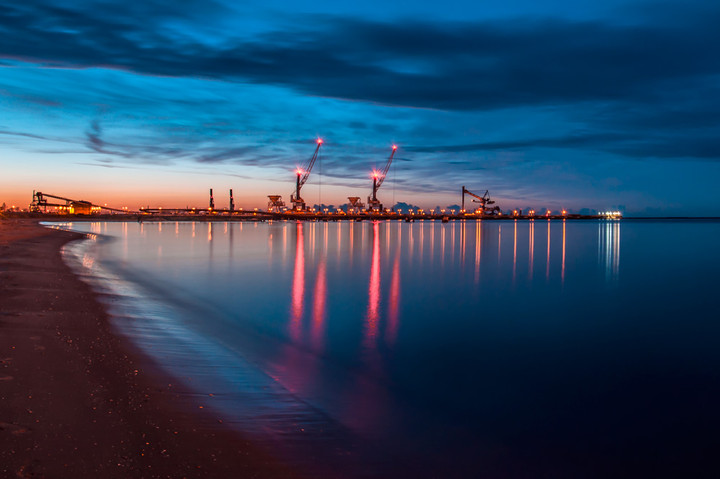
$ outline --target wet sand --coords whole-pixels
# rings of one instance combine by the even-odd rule
[[[0,477],[70,477],[173,477],[291,478],[300,476],[281,465],[231,429],[207,406],[208,398],[187,391],[154,367],[149,359],[113,331],[106,313],[88,286],[73,275],[60,257],[60,248],[69,241],[83,237],[79,234],[43,228],[33,219],[0,219]]]

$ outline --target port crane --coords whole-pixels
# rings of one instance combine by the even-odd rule
[[[308,179],[311,171],[318,157],[319,150],[323,143],[323,139],[317,138],[317,147],[312,157],[304,168],[298,168],[296,171],[297,176],[295,192],[290,194],[290,200],[293,206],[293,209],[297,211],[303,211],[307,208],[305,202],[301,196],[301,189]]]
[[[60,209],[71,213],[76,212],[83,214],[88,214],[94,210],[96,211],[105,210],[123,213],[128,213],[127,210],[113,208],[94,204],[88,201],[80,200],[75,200],[60,196],[46,193],[33,191],[33,200],[30,206],[31,211],[39,212],[41,207],[45,211],[48,206],[62,208]],[[54,202],[48,202],[48,199],[64,201],[64,203]]]
[[[466,189],[465,186],[462,186],[462,211],[465,212],[465,194],[469,195],[474,198],[472,202],[476,203],[480,203],[480,208],[478,208],[483,216],[487,215],[491,215],[500,213],[500,208],[497,206],[490,207],[487,205],[492,205],[496,202],[490,199],[489,192],[487,189],[482,196],[473,193]]]
[[[394,156],[397,150],[397,146],[393,144],[391,154],[383,170],[379,172],[375,169],[372,174],[373,180],[373,184],[372,195],[368,197],[367,204],[368,202],[368,209],[374,211],[382,211],[383,206],[377,198],[377,192],[386,177],[391,165]]]

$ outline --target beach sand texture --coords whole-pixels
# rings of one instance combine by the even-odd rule
[[[48,229],[29,219],[0,219],[0,477],[174,477],[232,477],[255,478],[298,477],[228,427],[209,408],[199,409],[200,398],[175,386],[174,380],[155,369],[149,359],[113,331],[107,315],[89,287],[72,274],[61,258],[60,249],[66,242],[83,238],[80,234]]]

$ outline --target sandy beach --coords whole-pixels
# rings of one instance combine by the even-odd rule
[[[60,250],[65,243],[82,238],[80,234],[47,229],[30,219],[0,219],[0,476],[5,477],[173,477],[233,477],[256,478],[298,477],[230,429],[210,408],[200,408],[201,398],[176,386],[174,380],[154,368],[151,361],[113,331],[106,313],[88,286],[73,275],[61,259]]]

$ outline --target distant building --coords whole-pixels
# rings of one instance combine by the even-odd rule
[[[96,207],[93,207],[92,203],[85,201],[73,201],[67,208],[67,214],[89,215],[100,210]]]

